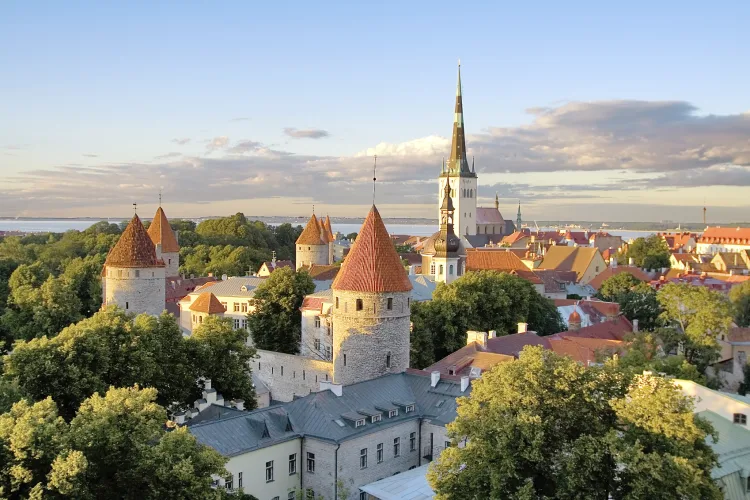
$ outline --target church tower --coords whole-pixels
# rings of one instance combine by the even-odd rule
[[[465,131],[463,113],[461,77],[459,64],[451,152],[447,167],[443,165],[439,180],[439,191],[438,195],[439,209],[442,205],[443,195],[446,186],[449,182],[451,187],[450,195],[452,203],[455,208],[455,217],[454,228],[457,236],[476,235],[477,177],[472,164],[469,168],[465,140]]]
[[[522,222],[521,207],[521,203],[519,199],[518,207],[516,223],[516,230],[521,232]]]
[[[165,265],[166,277],[171,278],[179,276],[179,254],[180,248],[175,235],[163,210],[160,205],[148,230],[148,234],[154,244],[157,258],[163,260]]]
[[[157,257],[155,246],[137,215],[135,214],[118,241],[108,254],[104,266],[103,273],[104,307],[113,304],[129,312],[160,315],[165,308],[165,263]]]
[[[458,264],[459,259],[458,252],[460,244],[460,240],[454,233],[454,208],[450,194],[451,190],[450,183],[446,183],[443,195],[443,201],[440,212],[440,232],[434,243],[435,254],[432,258],[432,263],[435,267],[435,280],[442,282],[449,283],[456,279],[459,273]]]
[[[390,238],[377,208],[373,205],[361,228],[357,238],[332,285],[333,295],[333,355],[334,383],[346,385],[370,379],[389,373],[402,373],[409,367],[410,349],[410,301],[411,283]]]
[[[327,231],[323,229],[323,225],[313,213],[305,228],[296,241],[296,269],[299,270],[302,266],[309,267],[314,264],[319,265],[329,265],[330,248],[328,235]]]

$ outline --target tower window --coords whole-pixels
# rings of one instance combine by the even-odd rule
[[[455,266],[451,265],[449,267],[449,274],[452,275],[454,274],[454,267]]]
[[[393,308],[393,298],[388,298],[387,301],[387,308],[388,310],[392,310]]]
[[[392,353],[388,352],[386,358],[386,367],[390,369],[391,365],[391,354]]]
[[[126,302],[125,305],[125,309],[128,310],[129,308],[129,302]]]
[[[338,310],[339,306],[339,299],[337,296],[335,299],[335,306]]]
[[[343,357],[343,365],[346,366],[347,364],[347,356],[344,352]]]
[[[357,311],[361,311],[363,308],[363,303],[362,299],[356,299],[356,309]]]
[[[439,275],[443,275],[444,271],[444,267],[441,263],[439,266]]]
[[[135,270],[135,277],[138,278],[140,277],[140,270]]]

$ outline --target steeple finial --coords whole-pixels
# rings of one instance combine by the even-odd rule
[[[134,214],[137,215],[137,203],[133,203]]]
[[[315,207],[313,203],[312,208],[312,213],[314,216],[315,212]]]
[[[474,156],[472,156],[472,165],[471,170],[473,174],[475,172],[474,161]]]
[[[521,231],[520,230],[522,224],[521,209],[521,202],[519,198],[518,207],[517,218],[516,222],[517,230]]]
[[[375,189],[376,185],[376,173],[377,155],[374,155],[373,174],[373,205],[375,205],[375,197],[376,193]]]
[[[158,198],[159,198],[159,207],[161,207],[162,203],[162,191],[160,187]]]

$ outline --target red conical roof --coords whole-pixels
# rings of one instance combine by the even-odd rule
[[[311,245],[320,245],[327,244],[322,241],[321,234],[321,229],[317,217],[313,214],[302,232],[296,242],[296,244]]]
[[[191,311],[207,313],[211,314],[222,313],[226,311],[226,309],[215,295],[210,292],[202,292],[189,307]]]
[[[369,292],[406,292],[412,290],[412,285],[391,240],[377,208],[373,205],[365,221],[332,286],[334,290]]]
[[[163,267],[164,265],[162,261],[157,260],[154,245],[146,230],[136,214],[132,219],[121,236],[117,243],[110,251],[105,262],[105,266],[134,268],[135,267]]]
[[[328,234],[329,241],[335,241],[334,235],[332,229],[331,223],[330,216],[326,216],[325,222],[325,226],[327,230]]]
[[[174,233],[162,208],[159,207],[148,230],[148,234],[153,242],[154,245],[161,244],[163,253],[174,253],[179,252],[179,246]]]

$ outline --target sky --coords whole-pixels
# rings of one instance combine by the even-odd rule
[[[376,203],[385,217],[437,217],[439,165],[450,149],[458,59],[461,65],[467,146],[477,165],[480,204],[491,205],[497,192],[504,217],[513,219],[520,199],[526,220],[701,221],[704,202],[711,222],[747,221],[750,204],[750,45],[746,36],[750,2],[402,2],[137,2],[30,2],[0,1],[0,159],[0,216],[127,216],[136,202],[149,214],[157,205],[160,189],[170,218],[232,214],[304,216],[313,210],[333,216],[364,217],[372,201],[372,156],[378,154]]]

